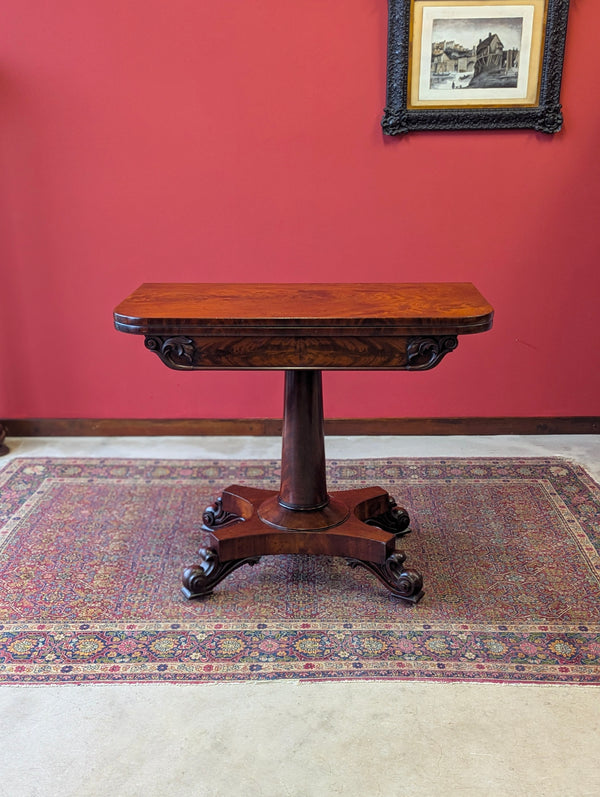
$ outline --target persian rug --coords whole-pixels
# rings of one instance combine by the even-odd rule
[[[255,567],[243,566],[218,585],[210,599],[187,601],[180,592],[180,575],[204,540],[201,513],[228,484],[239,483],[277,489],[280,463],[268,461],[208,461],[68,459],[14,459],[0,471],[0,683],[39,684],[106,682],[206,682],[257,679],[393,679],[600,684],[600,487],[579,467],[561,459],[433,459],[330,461],[327,480],[331,491],[369,484],[383,487],[410,511],[412,533],[400,540],[408,565],[423,572],[426,595],[416,607],[397,600],[367,570],[350,568],[343,558],[296,556],[264,557]]]

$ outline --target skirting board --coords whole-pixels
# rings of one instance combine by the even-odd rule
[[[358,435],[534,435],[573,434],[600,434],[600,416],[573,416],[569,417],[502,417],[480,418],[473,417],[445,418],[342,418],[325,420],[325,434],[343,436]],[[2,421],[7,431],[7,437],[70,436],[275,436],[281,435],[282,421],[277,419],[58,419],[10,419]]]

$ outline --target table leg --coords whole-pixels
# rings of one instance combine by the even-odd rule
[[[289,554],[344,556],[352,567],[362,566],[372,573],[396,596],[414,604],[423,596],[421,574],[404,568],[405,555],[396,549],[396,538],[410,532],[408,514],[380,487],[328,493],[326,480],[321,372],[316,370],[286,371],[282,449],[281,485],[278,492],[234,485],[226,489],[212,507],[208,507],[203,516],[203,528],[209,532],[210,544],[199,551],[199,562],[185,569],[183,577],[183,592],[188,598],[203,597],[210,594],[216,585],[234,570],[245,564],[255,564],[262,555]]]

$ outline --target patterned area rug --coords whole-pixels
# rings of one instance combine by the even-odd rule
[[[415,607],[396,600],[367,570],[349,568],[344,559],[324,557],[264,557],[256,567],[243,566],[222,582],[209,599],[188,602],[180,593],[180,574],[203,541],[201,514],[225,486],[236,482],[277,489],[279,477],[277,462],[15,459],[0,471],[0,684],[167,681],[190,682],[259,679],[411,679],[600,684],[600,489],[581,468],[560,459],[482,459],[330,461],[327,482],[331,490],[376,484],[388,490],[411,513],[412,533],[400,540],[410,566],[423,572],[426,597]]]

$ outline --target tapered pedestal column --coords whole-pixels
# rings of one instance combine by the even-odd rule
[[[338,525],[348,517],[349,511],[345,505],[330,497],[327,492],[323,421],[322,374],[319,370],[285,371],[284,414],[282,440],[281,483],[279,493],[266,501],[258,508],[259,517],[264,523],[282,529],[309,530],[324,530]]]

